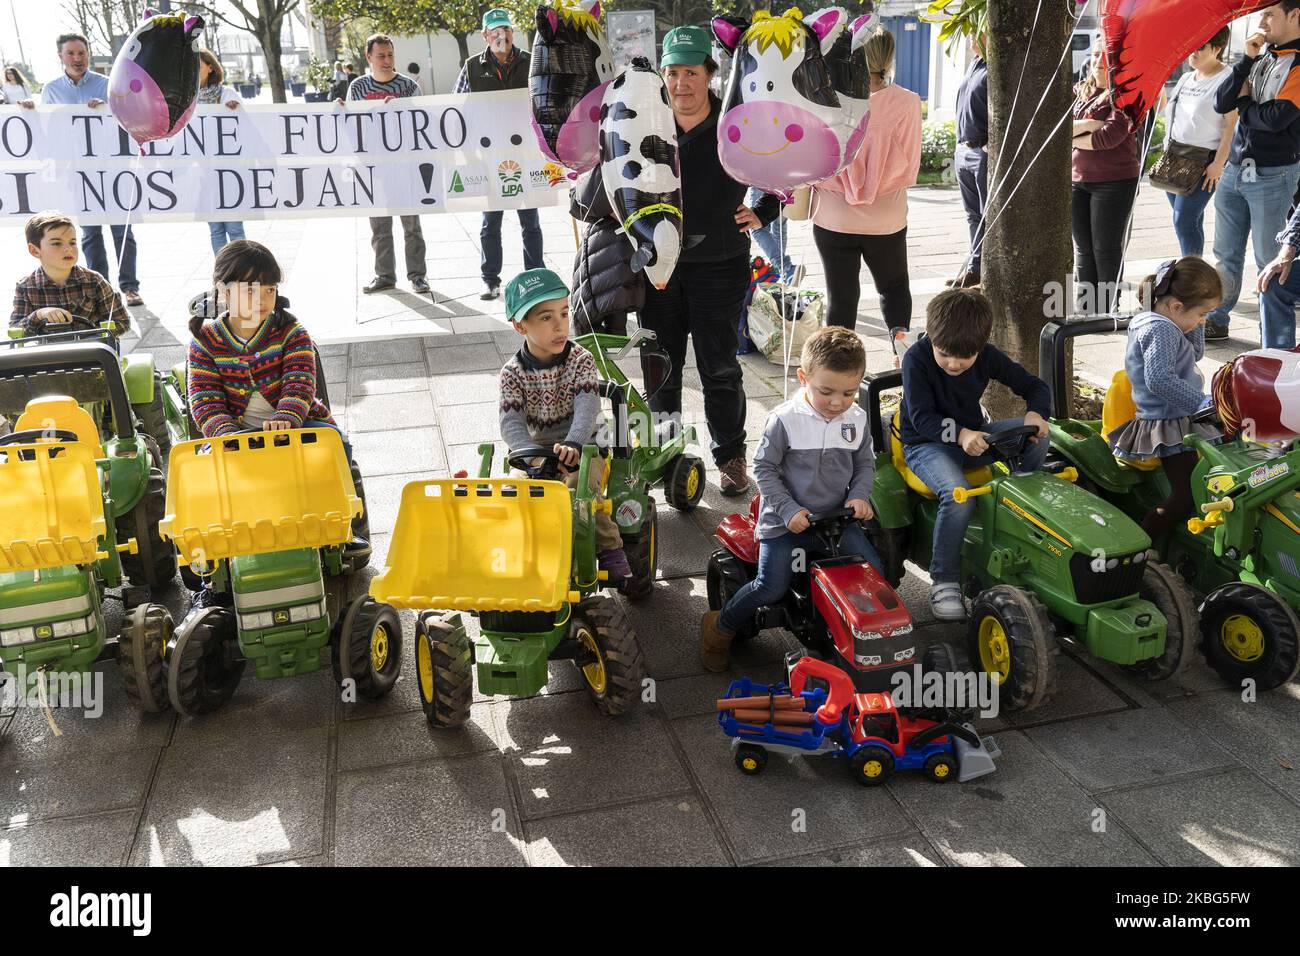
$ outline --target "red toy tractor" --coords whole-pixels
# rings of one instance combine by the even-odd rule
[[[840,555],[838,545],[840,534],[855,518],[848,508],[809,517],[809,531],[822,538],[824,557],[810,559],[805,570],[796,571],[789,590],[781,602],[760,608],[752,621],[737,630],[735,642],[751,639],[760,629],[781,627],[793,633],[809,651],[843,668],[860,692],[889,690],[891,673],[918,660],[910,613],[886,580],[859,555]],[[755,494],[747,514],[733,514],[723,519],[714,535],[722,547],[710,557],[707,575],[709,609],[718,610],[757,573],[759,543],[755,536],[761,498]]]

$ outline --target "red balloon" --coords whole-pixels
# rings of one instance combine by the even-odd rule
[[[1129,114],[1136,124],[1157,101],[1164,84],[1180,62],[1205,44],[1228,22],[1272,6],[1277,0],[1101,0],[1100,21],[1105,39],[1117,106]]]

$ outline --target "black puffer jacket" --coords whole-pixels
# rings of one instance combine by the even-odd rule
[[[571,314],[577,334],[586,334],[594,328],[599,331],[618,331],[601,322],[607,317],[640,310],[644,302],[645,286],[640,275],[632,271],[630,263],[634,248],[626,236],[617,232],[617,223],[605,192],[598,167],[580,176],[570,193],[570,212],[575,219],[588,224],[575,260],[570,303]]]

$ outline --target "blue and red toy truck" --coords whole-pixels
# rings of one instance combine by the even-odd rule
[[[922,770],[935,782],[966,781],[992,773],[1000,751],[992,737],[981,738],[969,723],[941,722],[900,713],[887,692],[857,693],[850,675],[832,664],[805,656],[792,667],[789,684],[760,685],[744,677],[732,683],[725,698],[717,702],[719,726],[732,738],[736,767],[749,776],[763,771],[770,750],[790,755],[824,754],[844,758],[855,781],[868,787],[885,783],[896,770]]]

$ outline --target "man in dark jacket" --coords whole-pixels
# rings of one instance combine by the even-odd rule
[[[1290,202],[1300,180],[1300,0],[1284,0],[1262,10],[1258,31],[1247,38],[1244,53],[1215,91],[1215,110],[1223,115],[1236,110],[1238,120],[1228,160],[1215,193],[1215,232],[1213,252],[1224,287],[1223,301],[1206,319],[1205,339],[1222,339],[1228,337],[1230,311],[1237,303],[1241,288],[1247,243],[1252,234],[1256,265],[1261,273],[1280,248],[1276,238],[1285,223]]]
[[[987,198],[988,88],[988,67],[981,53],[985,39],[970,44],[974,57],[958,91],[956,129],[957,145],[955,159],[956,175],[969,226],[971,247],[968,267],[962,276],[947,282],[949,286],[970,287],[980,283],[982,242],[984,237],[983,220]]]
[[[483,36],[487,46],[483,53],[465,61],[454,88],[455,93],[473,93],[522,88],[527,88],[530,68],[530,54],[514,47],[509,13],[500,7],[486,11],[482,19]],[[492,300],[500,295],[502,260],[501,229],[503,211],[484,211],[480,235],[482,252],[481,273],[485,288],[479,298]],[[518,209],[518,215],[523,235],[524,269],[543,268],[543,240],[537,209]]]

